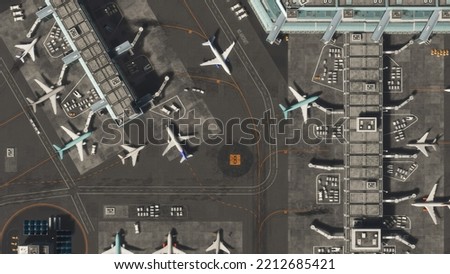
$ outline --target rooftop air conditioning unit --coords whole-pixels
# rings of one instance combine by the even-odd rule
[[[352,34],[351,37],[351,41],[354,42],[358,41],[362,41],[362,34]]]
[[[377,189],[377,182],[372,181],[368,181],[367,184],[367,189],[372,189],[370,190],[374,189]]]
[[[365,86],[365,91],[372,92],[374,92],[376,88],[376,85],[373,83],[366,83]]]

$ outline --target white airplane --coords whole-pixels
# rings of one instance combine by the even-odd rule
[[[26,99],[33,108],[34,112],[36,112],[36,106],[41,103],[45,102],[46,100],[50,99],[51,104],[55,115],[57,114],[57,105],[56,98],[57,94],[61,92],[64,88],[64,86],[60,86],[53,89],[47,86],[35,78],[35,82],[44,90],[46,94],[41,97],[36,101],[30,100],[32,99],[26,98]]]
[[[93,132],[87,132],[83,134],[80,136],[71,131],[63,126],[60,127],[71,137],[72,141],[68,143],[62,148],[58,147],[57,145],[53,145],[53,146],[58,153],[60,157],[60,159],[63,159],[63,152],[67,150],[68,150],[74,146],[76,146],[80,157],[80,160],[83,161],[83,146],[84,140],[91,136]]]
[[[284,118],[287,119],[288,115],[288,113],[296,109],[301,108],[303,118],[305,123],[307,122],[308,116],[307,110],[309,106],[309,104],[314,102],[315,101],[320,97],[318,96],[312,96],[308,98],[305,97],[299,94],[295,89],[290,86],[289,85],[289,89],[296,99],[297,103],[294,104],[287,108],[285,107],[281,104],[279,104],[280,107],[283,112]]]
[[[216,240],[206,249],[206,253],[207,252],[214,250],[216,254],[219,254],[221,250],[226,253],[230,254],[230,252],[227,248],[223,243],[221,239],[221,230],[220,230],[216,232]]]
[[[31,43],[27,44],[23,44],[15,45],[15,47],[20,49],[23,50],[23,51],[21,55],[17,55],[16,58],[20,59],[24,64],[25,60],[24,59],[26,55],[29,54],[33,62],[35,61],[35,45],[38,39],[39,38],[35,38]]]
[[[436,152],[437,140],[437,138],[433,139],[431,142],[427,142],[427,138],[429,134],[429,131],[427,131],[423,136],[414,143],[411,143],[407,144],[407,146],[412,147],[414,147],[424,154],[427,158],[429,156],[426,148],[429,147],[433,148]]]
[[[135,254],[125,248],[125,244],[121,243],[121,237],[119,233],[117,233],[115,237],[115,241],[111,246],[111,248],[101,253],[104,254]]]
[[[435,207],[448,207],[450,210],[450,200],[446,202],[436,202],[434,201],[435,197],[435,195],[438,184],[435,184],[433,188],[428,196],[424,202],[421,202],[413,203],[412,206],[419,207],[423,207],[430,215],[435,225],[437,224],[437,220],[435,211]]]
[[[170,230],[167,236],[167,243],[160,249],[152,253],[155,254],[185,254],[185,253],[174,246],[172,232]]]
[[[162,154],[163,157],[171,148],[175,146],[180,153],[181,157],[180,163],[181,163],[189,158],[193,157],[193,155],[189,154],[187,154],[185,150],[180,146],[179,140],[183,141],[195,137],[190,135],[186,136],[182,136],[178,133],[178,137],[175,136],[172,130],[168,125],[166,128],[169,136],[168,145]]]
[[[134,167],[136,163],[138,156],[141,150],[145,148],[145,145],[137,147],[137,148],[129,146],[124,144],[125,145],[121,145],[123,149],[124,149],[128,152],[125,156],[119,155],[118,155],[124,165],[125,163],[125,159],[129,158],[130,156],[132,159],[132,166]]]
[[[235,44],[235,42],[233,42],[221,55],[216,49],[213,44],[215,37],[212,37],[211,39],[206,42],[202,43],[203,46],[209,46],[215,56],[215,58],[207,61],[199,65],[202,66],[208,66],[213,65],[220,66],[224,69],[227,74],[231,75],[230,69],[226,63],[228,57],[231,51]]]

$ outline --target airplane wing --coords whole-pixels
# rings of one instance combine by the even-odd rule
[[[41,88],[42,89],[44,90],[47,95],[49,93],[53,90],[47,86],[40,81],[36,79],[35,80],[35,81]]]
[[[117,250],[115,246],[101,253],[104,254],[117,254],[116,252]],[[134,253],[122,247],[120,247],[120,254],[134,254]]]
[[[83,142],[81,141],[76,144],[77,150],[79,154],[80,158],[80,161],[83,161],[84,156],[83,149]]]
[[[219,59],[217,58],[213,58],[215,59],[212,59],[200,64],[200,66],[206,66],[217,65],[221,65],[221,63]]]
[[[434,199],[437,187],[437,185],[436,183],[428,196],[426,200],[426,202],[432,202]]]
[[[79,136],[65,127],[63,126],[60,127],[65,131],[67,135],[69,135],[72,140],[74,140],[78,138]]]
[[[134,254],[134,253],[122,247],[120,249],[121,254]]]
[[[152,253],[155,254],[168,254],[169,248],[169,246],[167,245],[162,248]]]
[[[306,105],[302,105],[304,106],[301,106],[302,115],[304,120],[304,123],[306,123],[308,118],[308,106]]]
[[[221,250],[229,254],[230,254],[230,252],[225,245],[221,242],[220,241],[219,247]]]
[[[15,45],[15,47],[20,49],[24,51],[28,51],[30,47],[30,45],[26,44],[27,45],[22,45],[18,44],[20,45]]]
[[[230,53],[235,44],[235,42],[233,42],[222,54],[223,60],[227,60],[228,56]]]
[[[128,152],[130,152],[134,150],[136,150],[130,146],[123,144],[125,145],[121,145],[122,148]]]
[[[306,98],[298,93],[295,89],[290,86],[289,85],[289,89],[294,96],[298,102],[304,101]]]
[[[138,154],[136,153],[137,154],[133,154],[131,155],[132,161],[132,166],[136,166],[135,165],[137,161],[137,158]]]
[[[424,143],[426,140],[429,134],[429,131],[427,132],[418,140],[417,139],[417,143]]]
[[[427,157],[429,156],[425,146],[424,146],[419,145],[415,147],[420,151]]]
[[[206,252],[213,251],[211,250],[216,250],[216,254],[217,252],[218,247],[218,243],[219,242],[215,241],[206,249]]]
[[[184,252],[173,246],[172,245],[172,250],[173,254],[185,254],[185,252]]]
[[[173,147],[176,145],[175,140],[170,140],[170,141],[167,146],[162,155],[163,156]]]
[[[56,95],[54,95],[49,98],[53,109],[55,116],[57,113],[57,108]]]
[[[432,219],[435,225],[437,225],[437,221],[436,214],[435,215],[434,207],[428,206],[429,207],[425,207],[427,211]]]
[[[188,140],[188,139],[196,137],[194,136],[196,135],[191,135],[181,136],[179,133],[178,138],[181,142],[182,141]]]
[[[35,61],[35,53],[34,46],[31,48],[29,48],[31,49],[27,52],[30,56],[33,62]]]
[[[116,254],[116,248],[114,247],[111,248],[101,253],[104,254]]]

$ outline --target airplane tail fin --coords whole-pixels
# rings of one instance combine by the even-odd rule
[[[204,46],[208,46],[211,45],[214,41],[215,40],[215,36],[213,36],[209,39],[207,39],[209,40],[201,44]]]
[[[438,141],[438,137],[437,137],[435,138],[434,138],[432,142],[433,146],[432,146],[435,151],[437,150],[436,147],[436,145],[439,145],[437,141]]]
[[[61,160],[63,159],[63,150],[59,147],[57,145],[53,145],[53,146],[58,153]]]
[[[32,106],[34,112],[36,112],[36,105],[34,101],[28,98],[25,99],[29,102],[28,103]]]
[[[125,160],[123,156],[122,155],[118,155],[118,156],[121,160],[122,164],[125,164]]]
[[[287,119],[288,117],[288,112],[286,108],[287,107],[285,107],[281,104],[279,104],[279,106],[283,112],[284,118]]]
[[[189,158],[194,157],[192,156],[194,155],[190,154],[187,155],[183,153],[181,159],[180,158],[180,163],[182,163]]]

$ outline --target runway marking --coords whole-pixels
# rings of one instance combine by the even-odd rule
[[[259,226],[258,237],[258,241],[261,242],[261,239],[263,228],[266,222],[276,215],[280,214],[287,215],[291,213],[305,213],[311,211],[311,209],[302,209],[296,208],[298,209],[284,209],[276,210],[268,214],[262,221]]]
[[[209,37],[206,34],[206,33],[203,28],[202,28],[200,24],[190,7],[186,1],[187,0],[183,0],[184,4],[188,11],[190,13],[192,17],[195,21],[197,25],[201,31],[203,33],[204,37]]]
[[[209,199],[215,202],[217,202],[225,206],[234,208],[239,209],[245,211],[249,213],[254,217],[256,217],[256,214],[250,209],[236,204],[225,202],[209,194],[206,194]],[[197,174],[190,164],[188,162],[187,164],[193,176],[198,184],[202,187],[203,187],[203,185],[200,180]]]
[[[24,114],[24,111],[20,112],[4,121],[5,122],[0,123],[0,127],[2,127],[12,121]]]
[[[81,229],[81,233],[82,232],[85,245],[85,254],[88,254],[88,246],[87,234],[84,228],[81,224],[80,222],[71,212],[64,208],[53,204],[43,203],[39,203],[35,204],[29,205],[17,211],[7,220],[3,226],[1,231],[0,232],[0,242],[4,242],[3,238],[6,227],[10,224],[12,220],[24,211],[34,207],[45,206],[55,208],[64,212],[72,217]]]
[[[0,57],[2,62],[0,65],[0,72],[3,76],[10,89],[28,119],[32,118],[41,130],[42,135],[38,135],[38,138],[41,142],[48,154],[58,172],[66,185],[67,189],[73,189],[76,185],[67,169],[61,160],[54,160],[54,151],[52,148],[50,140],[44,129],[35,115],[31,113],[26,102],[25,97],[22,91],[16,81],[7,67],[6,63],[2,57]],[[87,232],[89,232],[88,225],[86,224],[90,224],[90,228],[93,232],[95,229],[87,213],[83,203],[80,201],[84,215],[80,214],[81,221],[82,221],[85,227]],[[14,84],[14,88],[10,82],[10,80]],[[78,207],[76,211],[80,212],[78,209]],[[6,74],[4,71],[6,68]],[[20,95],[21,99],[18,99]],[[24,105],[27,106],[25,109]],[[77,205],[75,203],[75,208]]]
[[[46,159],[40,162],[34,166],[30,168],[16,176],[11,179],[0,185],[0,189],[6,187],[12,183],[13,182],[20,178],[29,173],[40,166],[44,164],[53,158],[56,155],[53,155],[53,156]]]
[[[170,28],[185,31],[189,34],[191,34],[193,33],[206,40],[209,38],[203,34],[199,32],[185,27],[175,25],[171,25],[161,24],[163,25],[159,25],[163,28]]]

